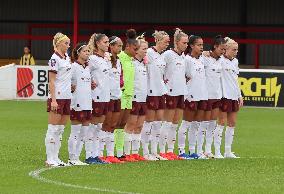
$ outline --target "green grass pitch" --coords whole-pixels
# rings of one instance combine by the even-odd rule
[[[45,154],[44,138],[47,126],[46,102],[0,101],[0,193],[108,193],[121,193],[125,192],[142,193],[284,193],[284,109],[243,108],[239,114],[233,147],[233,151],[242,158],[238,159],[179,161],[144,162],[137,163],[117,164],[59,168],[48,170],[41,173],[42,180],[49,180],[49,182],[44,182],[29,176],[29,172],[39,169],[44,168]],[[67,140],[69,135],[70,127],[68,126],[65,131],[61,151],[61,158],[67,161]]]

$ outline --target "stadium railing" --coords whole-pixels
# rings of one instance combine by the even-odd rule
[[[164,25],[142,24],[79,24],[78,29],[96,30],[94,31],[103,30],[123,30],[133,28],[139,31],[144,31],[156,29],[159,30],[172,30],[178,27],[185,31],[196,32],[216,32],[221,33],[224,37],[228,34],[233,32],[246,33],[250,32],[271,33],[284,33],[284,27],[252,27],[230,26],[203,26],[181,25],[176,26],[172,25]],[[0,39],[23,40],[28,40],[30,47],[32,40],[52,40],[53,35],[33,35],[32,33],[33,29],[42,28],[49,28],[70,29],[72,32],[73,24],[71,23],[66,23],[62,24],[56,23],[43,24],[37,23],[28,24],[28,34],[0,34]],[[280,45],[284,44],[284,40],[266,39],[235,39],[238,43],[243,44],[250,45],[254,45],[254,66],[257,70],[259,67],[259,50],[261,45],[269,44],[276,45]],[[90,36],[78,35],[77,41],[85,41],[89,39]],[[212,38],[207,38],[203,38],[205,43],[210,43]],[[148,38],[146,37],[149,42],[154,42],[153,38]],[[69,37],[73,39],[72,35]],[[120,37],[123,39],[126,37]]]

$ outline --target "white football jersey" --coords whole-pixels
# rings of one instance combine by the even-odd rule
[[[55,86],[55,95],[56,99],[71,99],[71,63],[70,59],[66,53],[65,58],[61,57],[59,53],[55,52],[52,56],[48,63],[49,67],[49,71],[56,73]],[[48,98],[51,98],[50,94],[50,90],[49,93]]]
[[[92,105],[91,86],[91,77],[90,70],[88,65],[84,68],[82,65],[75,61],[72,65],[72,84],[77,86],[75,90],[72,94],[71,105],[71,109],[73,109],[76,111],[88,110],[92,110]]]
[[[110,75],[109,75],[111,67],[111,62],[104,58],[100,56],[96,55],[91,55],[89,58],[89,62],[92,80],[96,82],[97,86],[93,91],[92,89],[92,99],[96,102],[109,102],[110,100],[110,84],[111,86],[110,79]]]
[[[203,57],[196,58],[189,55],[186,55],[186,76],[189,80],[187,83],[187,95],[186,93],[185,99],[189,101],[193,101],[208,100],[208,96],[205,71],[203,60]]]
[[[133,101],[138,102],[146,102],[147,94],[147,70],[146,66],[143,62],[143,60],[141,61],[139,61],[136,59],[135,58],[133,62],[135,70],[134,81],[134,88]]]
[[[222,85],[223,97],[228,99],[237,100],[241,97],[241,94],[238,82],[239,67],[238,66],[238,61],[235,57],[233,60],[231,60],[223,56],[222,57],[222,64],[221,62],[222,67],[221,80]]]
[[[112,67],[110,70],[110,81],[111,85],[110,86],[110,97],[112,100],[116,100],[121,98],[121,96],[122,92],[120,86],[121,70],[121,64],[118,58],[117,57],[116,67]]]
[[[208,99],[221,99],[222,97],[221,76],[222,67],[221,63],[222,59],[221,57],[218,59],[217,60],[211,56],[209,57],[202,56],[205,68],[206,80],[207,87],[208,93]]]
[[[164,79],[166,80],[167,94],[167,95],[172,96],[186,95],[186,87],[185,68],[185,58],[184,53],[180,55],[173,50],[167,50],[162,54],[166,63],[165,71],[165,75]]]
[[[158,53],[154,47],[150,47],[152,48],[148,48],[147,53],[148,62],[147,66],[148,78],[148,96],[161,96],[167,93],[167,90],[166,85],[164,81],[164,76],[165,72],[166,62],[165,62],[162,54]]]

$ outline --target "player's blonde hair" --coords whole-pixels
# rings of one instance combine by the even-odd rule
[[[170,36],[164,31],[159,31],[155,30],[155,31],[152,35],[154,38],[156,43],[159,42],[164,39],[165,36]]]
[[[145,39],[145,36],[144,35],[145,33],[142,34],[140,36],[136,37],[136,39],[138,43],[139,46],[143,43],[149,44],[148,43]]]
[[[55,51],[59,43],[65,40],[69,40],[68,36],[60,32],[59,32],[55,34],[53,40],[53,45]]]
[[[234,40],[228,37],[226,37],[224,38],[225,42],[227,48],[231,47],[233,45],[237,44],[238,46],[238,43]]]
[[[179,41],[181,41],[179,40],[183,37],[188,37],[188,35],[181,30],[182,29],[176,28],[176,30],[174,34],[174,44],[175,44]]]
[[[98,49],[96,42],[101,40],[101,39],[107,35],[99,33],[98,34],[94,33],[90,38],[88,43],[88,47],[89,47],[91,53],[92,53]]]

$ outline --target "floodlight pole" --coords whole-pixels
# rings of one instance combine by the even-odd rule
[[[78,5],[78,0],[73,0],[73,17],[74,15],[73,22],[73,46],[74,48],[77,43],[78,39],[78,10],[79,12]]]

